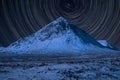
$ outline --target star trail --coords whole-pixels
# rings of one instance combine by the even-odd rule
[[[22,37],[28,36],[29,35],[35,32],[41,28],[45,25],[52,21],[61,16],[69,20],[74,23],[87,32],[97,39],[103,39],[107,40],[111,43],[115,45],[120,48],[119,45],[120,47],[120,0],[1,0],[0,3],[0,44],[4,45],[2,46],[7,46],[11,43]]]

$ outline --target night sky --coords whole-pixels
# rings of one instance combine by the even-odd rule
[[[61,16],[67,19],[77,25],[84,30],[97,39],[104,39],[115,45],[115,46],[120,48],[119,45],[120,47],[120,0],[0,0],[0,44],[4,46],[8,46],[11,43],[19,39],[19,38],[27,36],[35,32],[41,28],[45,25],[49,23],[57,18]]]

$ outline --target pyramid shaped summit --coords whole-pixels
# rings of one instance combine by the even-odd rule
[[[48,24],[49,25],[53,25],[51,24],[56,25],[60,25],[57,27],[69,27],[64,25],[67,25],[71,23],[66,19],[62,17],[60,17]],[[56,27],[58,26],[54,26],[52,27]]]
[[[93,38],[87,33],[83,30],[79,28],[77,28],[79,27],[75,25],[68,21],[62,17],[58,18],[44,27],[40,30],[38,31],[40,32],[36,32],[40,34],[35,34],[40,36],[38,37],[42,39],[39,40],[45,40],[49,38],[54,38],[62,36],[66,36],[66,37],[70,36],[71,38],[74,37],[78,37],[79,39],[83,43],[90,44],[88,43],[92,44],[102,47],[102,45],[101,45]]]
[[[61,22],[68,22],[67,19],[66,19],[63,17],[59,17],[58,19],[57,17],[57,20],[54,21]]]
[[[58,34],[63,33],[70,28],[69,24],[71,23],[69,22],[65,19],[62,17],[61,17],[57,19],[45,26],[40,30],[37,32],[40,32],[39,36],[40,35],[43,33],[43,34],[45,33],[48,34],[46,33],[51,34]],[[37,35],[38,35],[38,34],[37,33]]]
[[[43,27],[41,29],[29,36],[19,40],[13,43],[2,51],[7,52],[8,52],[20,54],[20,53],[33,54],[48,54],[57,53],[55,54],[59,55],[59,53],[66,55],[64,54],[72,54],[76,53],[77,54],[94,52],[95,53],[102,52],[111,51],[110,49],[104,46],[103,46],[87,33],[83,30],[81,29],[77,26],[68,21],[62,17],[61,17],[57,19]]]

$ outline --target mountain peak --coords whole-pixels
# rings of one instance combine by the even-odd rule
[[[60,28],[64,27],[64,28],[69,26],[66,25],[70,24],[70,22],[64,18],[62,17],[60,17],[58,18],[52,22],[50,24],[54,26],[54,28],[57,28],[60,27],[58,28],[62,27]]]
[[[71,27],[68,25],[72,24],[64,18],[62,17],[60,17],[58,18],[44,27],[41,29],[41,32],[45,32],[55,33],[64,32],[62,31],[67,30]],[[46,31],[46,30],[47,30],[48,31]]]
[[[39,40],[44,41],[50,39],[48,40],[52,39],[50,40],[57,38],[61,38],[59,37],[66,36],[71,38],[74,37],[78,37],[81,42],[84,43],[90,44],[90,43],[94,45],[97,45],[101,47],[103,45],[101,45],[97,42],[95,42],[97,41],[88,34],[77,26],[68,21],[62,17],[60,17],[58,18],[44,27],[38,32],[37,31],[36,35],[39,36]]]
[[[67,33],[68,30],[70,30],[70,25],[71,23],[64,18],[62,17],[60,17],[50,23],[48,24],[37,32],[36,35],[40,37],[40,41],[41,39],[42,41],[52,37],[56,38],[54,37],[59,37],[59,36],[64,34]]]
[[[59,17],[59,19],[58,17],[56,21],[59,22],[69,22],[63,17]]]

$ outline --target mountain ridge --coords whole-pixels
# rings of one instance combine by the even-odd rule
[[[91,51],[95,51],[99,52],[104,51],[108,51],[111,49],[102,45],[98,42],[96,40],[83,30],[79,28],[75,25],[68,21],[62,17],[59,18],[48,24],[33,34],[29,36],[19,40],[13,43],[5,49],[6,51],[14,53],[30,53],[34,51],[34,52],[41,53],[86,53]]]

